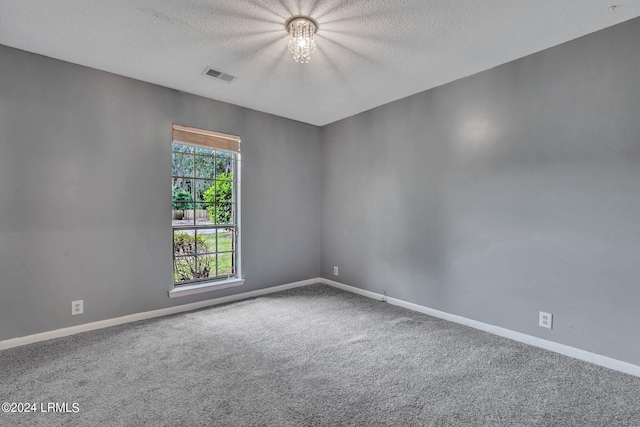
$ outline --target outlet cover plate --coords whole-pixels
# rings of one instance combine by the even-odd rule
[[[543,312],[539,312],[539,326],[545,328],[552,329],[553,317],[554,316],[550,313]]]
[[[337,266],[334,266],[334,269],[333,274],[337,276],[338,276],[338,271],[339,271]]]
[[[72,315],[76,315],[83,314],[83,300],[79,300],[75,301],[72,301]]]

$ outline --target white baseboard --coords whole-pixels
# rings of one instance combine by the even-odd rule
[[[137,321],[179,313],[239,300],[256,297],[321,282],[319,278],[310,279],[243,293],[186,304],[175,306],[108,319],[79,325],[6,340],[0,342],[0,351],[2,350],[38,342],[85,332]]]
[[[455,315],[387,296],[385,301],[390,304],[395,305],[456,323],[464,325],[523,343],[555,352],[567,356],[625,373],[640,377],[640,366],[601,355],[584,350],[550,341],[522,333]],[[338,282],[323,278],[318,280],[319,282],[373,299],[382,300],[386,296]]]
[[[355,287],[331,280],[320,277],[248,292],[150,311],[54,330],[36,334],[0,341],[0,351],[2,350],[42,341],[142,320],[174,314],[226,303],[260,296],[317,283],[321,283],[370,298],[380,300],[386,299],[388,303],[477,329],[520,342],[555,352],[567,356],[618,371],[640,377],[640,366],[562,344],[546,340],[497,326],[488,324],[405,301]]]

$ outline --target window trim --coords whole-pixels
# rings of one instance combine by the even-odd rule
[[[215,281],[203,282],[195,284],[178,286],[169,291],[169,298],[174,298],[197,294],[218,290],[241,286],[244,284],[245,280],[240,278],[235,278],[222,281],[219,280]]]

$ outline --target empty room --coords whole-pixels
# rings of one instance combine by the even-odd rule
[[[319,0],[111,0],[0,0],[0,426],[640,426],[640,3],[634,0],[445,1]]]

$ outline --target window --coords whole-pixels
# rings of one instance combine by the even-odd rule
[[[172,159],[172,206],[173,262],[174,287],[235,278],[238,273],[237,254],[238,230],[239,152],[239,138],[235,136],[173,124]]]

